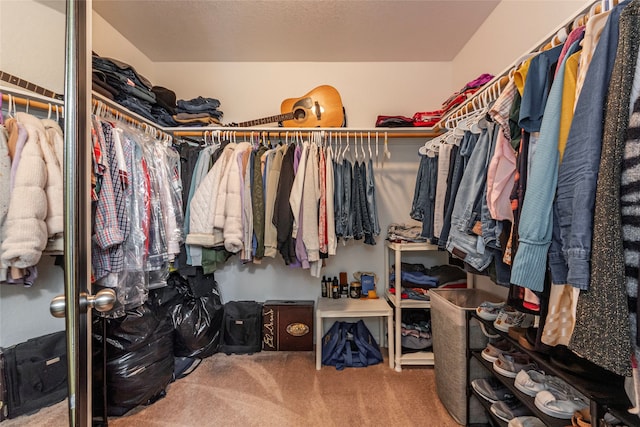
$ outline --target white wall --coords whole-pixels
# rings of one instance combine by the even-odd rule
[[[500,74],[523,54],[529,51],[545,38],[566,22],[568,18],[589,5],[593,1],[576,0],[502,0],[453,61],[453,74],[452,81],[456,89],[460,89],[469,81],[483,73]]]
[[[9,73],[58,93],[62,93],[64,89],[65,27],[65,19],[64,15],[48,7],[30,0],[0,0],[0,70]]]
[[[137,72],[149,80],[153,83],[154,79],[154,66],[153,62],[121,34],[116,30],[98,14],[94,11],[92,14],[92,51],[101,56],[114,58],[133,66]]]

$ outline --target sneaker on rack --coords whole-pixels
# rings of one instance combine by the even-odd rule
[[[514,386],[523,393],[533,397],[535,397],[537,393],[548,388],[549,382],[552,377],[546,375],[542,372],[535,370],[522,370],[517,373],[514,382]]]
[[[512,396],[511,398],[493,403],[490,408],[491,412],[497,417],[501,419],[506,422],[508,422],[512,419],[517,417],[529,415],[533,415],[529,408],[523,404],[520,400]]]
[[[510,307],[504,307],[493,322],[495,328],[503,332],[508,332],[511,327],[516,326],[525,328],[533,324],[534,316],[530,314],[520,312]]]
[[[493,364],[493,368],[496,373],[514,379],[521,370],[527,370],[536,369],[537,367],[534,361],[527,354],[519,352],[515,352],[511,353],[503,353],[499,355],[497,360]]]
[[[537,393],[534,401],[537,408],[546,414],[556,418],[565,419],[571,419],[576,411],[580,411],[589,407],[586,398],[576,393],[569,393],[569,394],[559,391],[550,388],[550,389],[541,391]]]
[[[532,416],[521,416],[511,419],[508,424],[508,427],[545,427],[545,425],[539,418]]]
[[[492,376],[488,378],[479,378],[472,381],[471,385],[476,393],[488,401],[492,403],[510,398],[514,396],[512,392],[507,387],[494,377]]]
[[[479,317],[485,320],[494,321],[497,317],[501,309],[505,306],[505,302],[494,303],[487,301],[485,301],[476,308],[476,312]]]
[[[515,347],[513,347],[509,341],[505,339],[500,339],[492,343],[488,343],[484,350],[483,350],[481,354],[482,358],[492,363],[496,361],[499,355],[503,353],[510,353],[515,351]]]

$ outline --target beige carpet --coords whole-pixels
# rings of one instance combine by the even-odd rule
[[[386,357],[385,363],[365,368],[348,368],[342,371],[325,365],[320,372],[315,370],[315,361],[313,352],[262,352],[252,355],[214,355],[206,360],[190,375],[169,385],[166,397],[147,407],[139,407],[122,417],[109,419],[109,425],[114,427],[199,426],[340,426],[407,426],[453,427],[458,426],[436,396],[434,370],[427,367],[406,367],[399,373],[389,368]],[[67,404],[63,402],[26,417],[21,417],[1,423],[0,427],[27,426],[67,426]]]

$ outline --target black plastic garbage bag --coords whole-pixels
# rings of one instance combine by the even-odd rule
[[[190,276],[186,279],[177,273],[172,273],[168,280],[168,286],[172,286],[180,293],[181,297],[168,311],[175,331],[175,339],[174,352],[175,356],[186,357],[205,358],[217,352],[219,345],[224,312],[224,307],[221,301],[217,285],[212,275],[205,275],[200,273],[195,276]]]
[[[161,317],[157,316],[148,304],[144,304],[135,308],[126,311],[125,316],[114,319],[109,319],[106,323],[106,334],[108,358],[114,358],[123,353],[133,352],[145,346],[152,337],[156,333]]]
[[[129,310],[124,318],[108,321],[106,338],[107,342],[106,379],[107,411],[109,416],[120,416],[139,405],[151,404],[165,395],[167,386],[173,379],[174,362],[173,349],[173,327],[168,319],[158,317],[146,304],[135,309]]]

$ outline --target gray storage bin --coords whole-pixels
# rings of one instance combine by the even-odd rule
[[[477,289],[434,289],[429,291],[431,302],[431,316],[435,365],[434,366],[437,392],[438,396],[448,411],[459,424],[466,425],[469,418],[470,423],[482,423],[488,421],[483,408],[477,400],[471,399],[470,414],[467,414],[466,397],[467,383],[467,363],[466,352],[467,348],[466,321],[466,311],[476,309],[483,301],[500,302],[500,298],[486,291]],[[478,322],[474,318],[470,324],[470,335],[469,342],[472,349],[483,348],[489,340],[482,331]],[[475,360],[471,359],[470,370],[470,380],[491,375]]]

